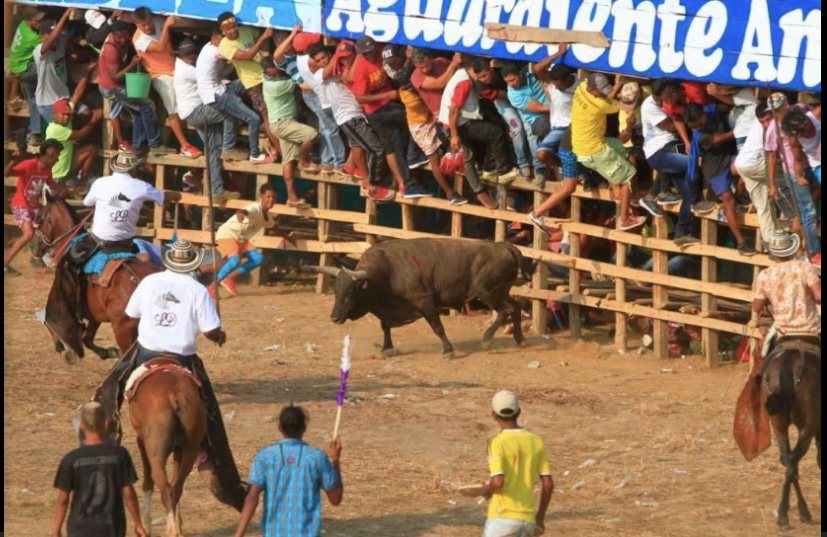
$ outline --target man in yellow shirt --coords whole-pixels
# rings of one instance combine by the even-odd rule
[[[606,137],[607,115],[616,114],[620,111],[619,103],[616,98],[622,88],[619,76],[613,88],[606,76],[595,72],[575,90],[572,108],[572,141],[573,151],[582,165],[597,172],[612,184],[615,195],[620,201],[620,208],[618,218],[618,229],[629,230],[642,226],[647,219],[631,214],[630,207],[632,182],[636,174],[634,166],[628,161],[625,149],[619,139]]]
[[[521,412],[517,395],[508,391],[500,391],[492,400],[493,416],[502,430],[488,442],[488,457],[491,480],[484,486],[483,496],[490,500],[487,522],[482,537],[533,537],[545,531],[545,516],[552,497],[554,486],[544,442],[539,436],[518,426],[518,419]],[[539,509],[535,510],[533,489],[539,477],[542,487]]]

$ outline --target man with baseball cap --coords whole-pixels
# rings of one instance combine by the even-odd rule
[[[75,113],[81,109],[80,102],[88,84],[89,78],[94,69],[94,64],[90,64],[85,71],[71,98],[57,100],[51,107],[52,120],[46,128],[46,137],[62,142],[63,148],[58,162],[53,169],[53,174],[55,181],[64,183],[69,188],[75,188],[86,184],[94,162],[100,148],[91,142],[80,147],[76,147],[76,143],[85,140],[100,122],[103,116],[102,110],[96,110],[92,112],[90,120],[82,127],[78,129],[73,129],[72,120]],[[76,177],[80,171],[80,178]]]
[[[520,427],[517,422],[521,412],[518,397],[511,391],[501,391],[494,396],[492,403],[493,416],[502,431],[488,441],[488,454],[490,481],[484,484],[483,496],[489,499],[488,519],[482,537],[533,537],[545,532],[545,516],[553,494],[554,486],[544,441],[539,436]],[[534,497],[534,486],[539,477],[542,487],[539,507],[535,512]]]

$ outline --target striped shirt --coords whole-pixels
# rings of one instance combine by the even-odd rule
[[[264,537],[321,537],[321,490],[329,491],[340,485],[340,478],[333,465],[324,452],[298,440],[287,439],[264,448],[255,457],[248,482],[262,489],[265,495],[261,527]]]
[[[289,56],[285,54],[283,62],[276,63],[276,67],[288,74],[296,84],[301,84],[304,80],[300,74],[297,64],[297,56],[295,55]]]

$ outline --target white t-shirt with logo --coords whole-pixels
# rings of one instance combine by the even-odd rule
[[[220,226],[215,236],[216,240],[229,239],[241,242],[251,240],[261,229],[272,229],[275,225],[275,219],[273,215],[268,215],[266,220],[260,201],[249,205],[243,209],[247,212],[247,216],[240,223],[236,215],[233,216]]]
[[[173,80],[177,109],[180,119],[185,120],[190,116],[195,109],[203,104],[202,100],[198,91],[198,75],[196,67],[185,62],[177,58],[175,64],[175,68]]]
[[[218,47],[208,41],[203,47],[196,61],[197,85],[199,95],[203,104],[211,104],[216,101],[216,97],[223,95],[226,89],[221,82],[221,71],[226,61],[219,54]]]
[[[62,32],[58,38],[56,48],[43,54],[42,45],[35,47],[33,55],[37,70],[37,87],[35,95],[36,104],[40,106],[52,106],[57,100],[67,99],[71,96],[67,81],[66,48],[68,41],[68,34]]]
[[[166,271],[149,275],[142,280],[131,296],[125,311],[129,317],[140,320],[138,327],[138,343],[147,350],[185,355],[197,354],[196,342],[199,331],[205,333],[220,328],[221,324],[213,302],[206,288],[190,274]]]
[[[641,118],[644,141],[643,147],[644,153],[647,159],[665,147],[669,143],[680,140],[676,134],[663,129],[657,126],[669,117],[662,107],[655,102],[654,98],[650,96],[642,102],[641,111]]]
[[[800,144],[809,161],[810,167],[814,169],[821,166],[820,156],[821,136],[821,123],[811,112],[807,112],[807,116],[813,124],[815,128],[815,135],[811,138],[804,138],[800,136],[797,138]]]
[[[358,102],[351,90],[340,81],[337,77],[333,76],[326,79],[323,78],[323,69],[319,69],[311,76],[318,85],[317,93],[323,102],[336,103],[336,106],[331,108],[337,125],[343,125],[349,121],[356,118],[365,116],[364,110]]]
[[[583,82],[579,79],[575,79],[575,81],[570,88],[562,91],[557,89],[554,84],[546,84],[551,96],[550,111],[550,124],[552,129],[559,128],[565,128],[571,125],[571,116],[573,95],[578,86]]]
[[[765,166],[766,160],[766,152],[764,148],[764,128],[760,121],[755,121],[752,126],[743,146],[739,152],[735,160],[735,164],[738,169],[759,171],[764,170],[762,174],[766,176]],[[756,180],[755,176],[750,179]]]
[[[121,241],[133,238],[136,234],[138,221],[143,204],[148,201],[152,201],[159,205],[164,205],[164,193],[145,182],[134,178],[128,174],[115,172],[112,176],[99,178],[92,184],[88,193],[82,203],[88,207],[94,207],[94,213],[92,227],[92,234],[102,241]]]

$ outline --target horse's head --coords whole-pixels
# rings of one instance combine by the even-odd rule
[[[36,256],[41,257],[48,252],[55,253],[69,239],[80,220],[77,214],[71,206],[63,200],[52,196],[45,188],[43,194],[43,207],[39,210],[35,221],[37,241],[33,243],[32,250]]]

